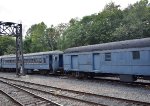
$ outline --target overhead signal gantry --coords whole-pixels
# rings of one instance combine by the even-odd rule
[[[5,36],[16,37],[16,75],[19,76],[22,74],[23,75],[25,75],[24,68],[24,61],[23,52],[23,48],[22,33],[22,24],[18,24],[13,22],[4,22],[0,21],[0,36]]]

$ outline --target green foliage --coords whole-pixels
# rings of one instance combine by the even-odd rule
[[[133,5],[131,5],[127,8],[124,11],[124,17],[121,23],[118,27],[113,33],[114,34],[112,34],[115,39],[120,40],[133,39],[137,38],[150,37],[150,24],[149,26],[150,22],[150,7],[147,6],[148,2],[147,0],[143,0],[139,2],[138,2]]]
[[[71,23],[67,30],[65,31],[63,35],[65,38],[64,45],[64,49],[68,48],[69,47],[79,46],[84,45],[100,43],[104,42],[113,41],[113,39],[111,35],[114,31],[120,24],[122,19],[123,19],[123,12],[120,10],[118,4],[117,6],[113,3],[109,3],[111,4],[106,5],[104,9],[101,13],[95,14],[90,15],[92,16],[87,16],[83,17],[81,21],[75,20],[73,22],[74,22],[73,24]],[[71,21],[72,22],[72,19]]]
[[[58,49],[58,48],[61,49],[61,46],[60,46],[62,43],[61,37],[60,37],[63,31],[64,30],[65,30],[67,25],[62,23],[55,27],[52,24],[51,27],[47,28],[47,26],[42,22],[38,24],[36,24],[31,26],[27,32],[27,34],[25,38],[24,45],[24,52],[27,53],[37,52],[48,51],[52,51]]]
[[[52,26],[51,27],[46,29],[45,34],[45,42],[46,40],[45,45],[48,49],[49,50],[56,50],[57,48],[57,40],[59,36],[59,32]]]
[[[15,45],[11,46],[13,45],[8,45],[8,48],[7,46],[5,53],[4,51],[4,55],[15,54],[16,52],[16,46]]]
[[[125,9],[124,10],[120,10],[120,6],[118,5],[116,5],[112,2],[106,5],[103,11],[97,14],[93,14],[89,16],[86,16],[84,17],[80,20],[71,19],[69,24],[70,24],[68,28],[64,32],[62,37],[64,38],[63,45],[63,49],[70,47],[80,46],[92,44],[103,43],[114,41],[118,41],[123,40],[141,38],[146,37],[150,37],[150,6],[148,6],[148,0],[141,0],[141,1],[129,6]]]
[[[9,54],[14,54],[15,52],[15,39],[7,36],[1,36],[0,39],[0,55]]]
[[[31,28],[29,28],[27,32],[27,36],[25,38],[24,44],[25,43],[24,45],[25,53],[33,52],[37,52],[44,51],[46,50],[45,45],[45,41],[44,37],[45,31],[47,27],[44,23],[45,22],[40,22],[42,23],[36,24],[31,26]]]

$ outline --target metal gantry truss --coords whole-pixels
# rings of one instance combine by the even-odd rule
[[[22,74],[24,75],[25,74],[24,69],[24,61],[23,52],[23,48],[22,33],[22,24],[19,24],[11,22],[4,22],[0,21],[0,36],[7,36],[16,37],[16,75],[18,76]]]

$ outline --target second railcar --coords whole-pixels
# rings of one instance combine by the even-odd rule
[[[145,38],[141,39],[130,40],[115,42],[100,44],[85,46],[70,48],[64,51],[64,69],[65,71],[70,73],[74,73],[78,76],[85,74],[91,75],[106,74],[112,74],[119,75],[121,80],[124,81],[135,81],[138,76],[150,78],[150,38]]]

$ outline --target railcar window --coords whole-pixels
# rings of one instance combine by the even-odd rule
[[[55,61],[57,61],[57,57],[55,57]]]
[[[105,53],[105,61],[111,61],[111,53]]]
[[[36,63],[39,63],[39,58],[36,58]]]
[[[34,63],[34,59],[32,59],[32,63]]]
[[[140,59],[140,52],[138,51],[133,51],[132,53],[132,57],[135,61],[135,59]]]
[[[37,59],[34,59],[34,63],[37,63]]]
[[[46,59],[44,57],[43,59],[43,63],[46,63]]]

